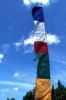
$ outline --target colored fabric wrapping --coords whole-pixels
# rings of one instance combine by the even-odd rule
[[[34,50],[36,54],[42,53],[46,53],[47,55],[48,51],[48,48],[47,43],[39,41],[35,41],[34,44]]]
[[[51,81],[48,79],[43,79],[37,78],[36,83],[36,87],[35,100],[51,100]]]
[[[35,54],[38,60],[37,69],[37,74],[36,85],[35,100],[51,100],[51,86],[50,73],[49,60],[48,51],[48,47],[46,42],[45,41],[46,36],[45,38],[46,34],[45,36],[45,22],[44,24],[45,20],[44,22],[43,8],[41,7],[34,7],[32,10],[32,14],[34,19],[35,27],[34,35],[36,36],[36,41],[34,41],[34,48]]]

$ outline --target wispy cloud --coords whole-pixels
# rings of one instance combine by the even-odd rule
[[[17,87],[13,87],[15,88],[4,88],[0,89],[0,92],[3,93],[11,91],[15,92],[19,91],[19,88]]]
[[[12,89],[15,91],[19,91],[19,89],[20,88],[16,87]]]
[[[26,88],[31,89],[33,88],[33,84],[25,82],[19,82],[7,81],[0,81],[0,85],[5,85],[16,86],[17,88],[17,86],[22,88]]]
[[[15,46],[15,47],[19,48],[22,44],[23,46],[23,42],[21,41],[13,43]]]
[[[4,58],[4,54],[2,53],[0,53],[0,62],[1,64]]]
[[[27,74],[23,74],[19,72],[15,72],[13,76],[14,76],[14,78],[20,79],[25,77],[26,75]]]
[[[15,72],[14,75],[14,77],[19,77],[20,75],[20,73],[19,72]]]
[[[29,49],[26,48],[24,51],[24,54],[31,53],[32,53],[34,49],[33,48],[33,47]]]
[[[23,44],[24,40],[24,37],[23,37],[18,41],[13,43],[13,44],[18,52],[21,46],[22,48],[23,46],[24,42]]]
[[[54,59],[52,60],[58,63],[65,64],[66,66],[66,61],[64,60],[58,59]]]
[[[1,47],[1,49],[4,54],[9,50],[10,46],[7,42],[5,45],[4,43]]]
[[[3,44],[0,48],[0,63],[2,63],[4,58],[5,58],[5,54],[6,54],[10,47],[11,46],[7,43],[5,44]]]
[[[43,6],[46,5],[47,6],[58,1],[59,0],[23,0],[24,4],[28,6],[31,4],[33,4],[37,3]]]

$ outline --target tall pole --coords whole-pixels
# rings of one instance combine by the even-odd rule
[[[36,41],[34,41],[34,48],[35,54],[38,60],[37,68],[37,72],[36,87],[35,96],[35,100],[51,100],[51,85],[50,74],[49,59],[48,50],[48,46],[46,40],[47,36],[46,38],[45,26],[45,23],[43,9],[42,7],[34,7],[32,10],[32,15],[34,20],[35,28],[34,34],[36,38]]]

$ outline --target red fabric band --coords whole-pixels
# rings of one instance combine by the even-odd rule
[[[48,48],[47,43],[40,41],[35,41],[34,44],[34,49],[35,53],[48,53]]]

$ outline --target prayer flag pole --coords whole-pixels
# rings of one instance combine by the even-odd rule
[[[36,38],[36,41],[34,41],[34,51],[36,56],[38,60],[37,68],[37,72],[36,87],[35,96],[35,100],[51,100],[51,87],[50,72],[49,59],[48,50],[48,46],[46,40],[47,36],[46,38],[45,25],[45,23],[43,9],[42,7],[34,7],[32,10],[32,15],[34,20],[35,28],[34,34]]]

